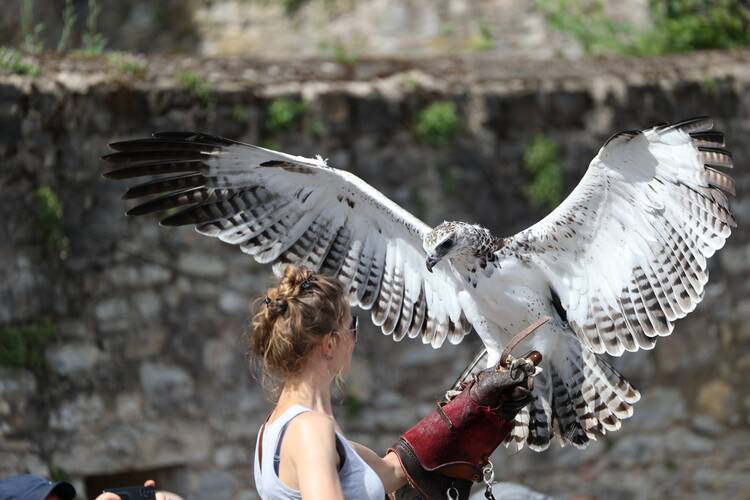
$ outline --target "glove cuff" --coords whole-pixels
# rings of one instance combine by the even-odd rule
[[[489,407],[477,404],[471,397],[469,388],[465,388],[463,392],[447,403],[442,405],[403,434],[400,438],[410,446],[417,460],[425,470],[469,481],[479,481],[482,476],[482,468],[487,462],[490,455],[510,433],[513,427],[513,422],[504,419]]]
[[[417,492],[422,499],[439,499],[446,498],[447,489],[454,488],[458,494],[455,498],[468,499],[472,483],[470,480],[450,476],[425,470],[412,446],[402,438],[388,452],[393,451],[396,455],[411,487]],[[415,497],[406,490],[402,489],[396,494],[396,498],[402,500],[410,500]]]

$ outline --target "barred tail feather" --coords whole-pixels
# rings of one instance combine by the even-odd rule
[[[504,443],[520,449],[526,444],[535,451],[542,451],[548,448],[554,435],[562,446],[570,444],[578,448],[585,448],[591,440],[596,440],[598,436],[620,428],[621,421],[633,415],[633,406],[640,398],[640,394],[628,381],[603,359],[572,339],[568,339],[551,357],[543,362],[543,371],[535,378],[534,389],[535,400],[516,416],[514,429]]]

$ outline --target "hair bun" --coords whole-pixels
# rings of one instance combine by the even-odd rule
[[[273,314],[284,314],[287,309],[287,301],[284,299],[278,299],[269,301],[268,306],[270,310]]]

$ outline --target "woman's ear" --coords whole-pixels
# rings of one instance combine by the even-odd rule
[[[324,337],[320,345],[321,351],[324,359],[329,360],[333,358],[333,353],[337,345],[338,341],[338,337],[334,333],[330,333]]]

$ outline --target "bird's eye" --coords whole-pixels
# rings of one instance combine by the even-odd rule
[[[451,239],[447,239],[441,243],[440,246],[441,248],[446,250],[452,248],[454,245],[454,241]]]

